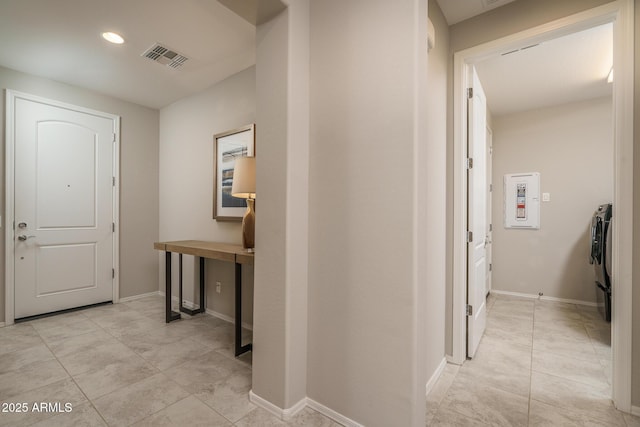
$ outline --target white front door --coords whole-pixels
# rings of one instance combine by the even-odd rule
[[[468,170],[468,229],[472,236],[468,243],[467,296],[467,303],[469,310],[467,317],[467,357],[473,357],[478,346],[486,325],[486,308],[487,274],[488,269],[486,252],[487,238],[486,234],[487,226],[487,185],[486,110],[486,98],[474,67],[470,67],[471,76],[469,80],[472,84],[470,94],[468,98],[468,155],[473,161]]]
[[[17,96],[13,105],[14,189],[13,260],[15,305],[14,318],[20,318],[113,300],[114,236],[114,163],[115,119],[80,109],[76,110],[68,106],[52,105],[41,99]]]

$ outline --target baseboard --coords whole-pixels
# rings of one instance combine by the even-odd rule
[[[455,365],[460,366],[463,364],[459,362],[458,362],[450,355],[446,355],[445,358],[447,363]]]
[[[631,409],[631,413],[632,415],[640,417],[640,407],[636,406],[632,406]]]
[[[0,327],[5,327],[5,322],[0,322]]]
[[[226,321],[230,323],[235,323],[235,318],[215,311],[210,309],[205,309],[205,313],[206,313],[212,316]],[[242,327],[245,329],[253,331],[253,325],[249,324],[245,322],[242,322]]]
[[[539,296],[534,294],[530,294],[515,292],[496,290],[494,289],[490,292],[493,294],[511,296],[529,299],[539,299],[545,301],[559,302],[563,303],[567,303],[586,306],[593,307],[597,307],[598,303],[579,300],[559,298],[555,297],[547,296]]]
[[[205,313],[230,323],[235,324],[235,318],[215,311],[211,309],[206,308]],[[194,309],[198,307],[195,303],[188,300],[183,300],[183,306],[190,309]],[[242,328],[253,331],[253,325],[242,321]],[[176,307],[179,303],[179,298],[176,296],[172,296],[172,302],[176,304]],[[161,291],[157,291],[158,294],[164,297],[166,292]]]
[[[118,303],[123,303],[132,301],[140,299],[147,297],[160,295],[159,291],[153,291],[155,292],[151,292],[143,294],[137,295],[121,298],[120,297]]]
[[[290,408],[286,409],[282,409],[254,393],[250,389],[249,396],[249,400],[257,406],[271,413],[283,421],[288,421],[305,408],[308,407],[346,427],[364,427],[364,426],[333,410],[307,397],[302,399]]]
[[[286,409],[282,409],[263,398],[257,395],[250,389],[249,396],[249,400],[257,406],[268,411],[280,419],[284,421],[289,421],[297,414],[304,409],[307,404],[307,400],[308,399],[304,398],[291,407]]]
[[[358,423],[355,421],[309,398],[307,398],[307,406],[324,415],[329,418],[346,427],[363,427],[363,425]]]
[[[446,366],[447,362],[447,361],[446,357],[443,357],[443,358],[435,371],[431,377],[428,381],[426,385],[426,395],[430,394],[429,393],[433,388],[440,377]]]

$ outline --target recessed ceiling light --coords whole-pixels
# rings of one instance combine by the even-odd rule
[[[103,38],[108,41],[115,44],[122,44],[125,42],[124,41],[123,37],[116,33],[112,32],[105,32],[101,34]]]

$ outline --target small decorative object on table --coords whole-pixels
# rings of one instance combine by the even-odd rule
[[[243,247],[252,251],[254,247],[255,237],[255,215],[254,204],[256,195],[255,172],[255,157],[243,157],[236,160],[233,183],[231,193],[232,197],[246,199],[247,205],[247,209],[242,221],[242,233]]]

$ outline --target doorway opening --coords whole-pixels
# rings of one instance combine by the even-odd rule
[[[466,105],[470,76],[469,70],[477,63],[500,53],[517,50],[608,23],[612,23],[614,31],[613,67],[616,73],[613,85],[614,169],[613,202],[616,221],[613,237],[613,252],[615,256],[612,267],[614,278],[612,348],[613,357],[612,396],[616,407],[626,412],[631,410],[631,346],[631,270],[632,184],[632,164],[623,162],[624,158],[631,158],[633,151],[632,123],[633,119],[632,89],[633,85],[633,25],[632,2],[626,0],[615,2],[472,48],[455,53],[454,62],[454,205],[458,206],[454,209],[453,336],[453,347],[452,362],[461,364],[467,356],[467,312],[468,242],[467,214],[468,210],[467,193],[468,189],[466,164],[468,156],[466,140],[467,131]]]

